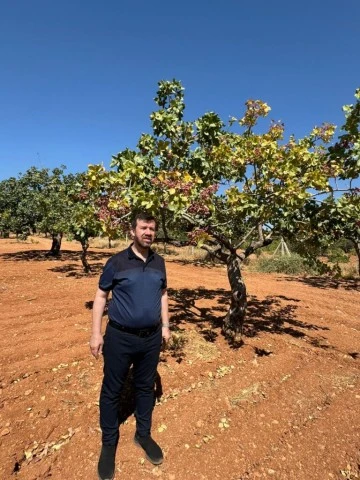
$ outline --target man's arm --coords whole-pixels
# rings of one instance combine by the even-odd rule
[[[103,344],[104,343],[103,338],[101,331],[102,318],[109,293],[98,288],[95,297],[93,305],[92,314],[92,331],[90,340],[89,344],[92,355],[97,359],[102,352]]]
[[[161,304],[161,309],[162,331],[162,336],[166,343],[167,342],[168,342],[171,336],[170,326],[169,321],[168,300],[167,288],[162,291]]]

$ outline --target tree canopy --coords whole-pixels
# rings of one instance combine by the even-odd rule
[[[150,115],[152,134],[142,134],[135,149],[126,149],[113,156],[110,171],[99,165],[89,166],[88,177],[92,189],[98,192],[98,213],[106,231],[126,225],[131,211],[145,209],[157,215],[160,220],[165,240],[176,242],[171,236],[172,227],[180,221],[186,222],[189,242],[197,243],[227,264],[229,279],[232,292],[232,303],[224,325],[224,333],[233,338],[240,331],[246,308],[246,290],[241,275],[241,263],[249,254],[271,242],[272,232],[282,230],[295,213],[300,211],[310,202],[336,191],[332,179],[348,178],[349,164],[353,170],[354,179],[358,172],[358,167],[354,167],[352,157],[345,162],[342,154],[329,154],[327,146],[333,136],[336,126],[326,123],[312,129],[306,137],[298,139],[292,134],[285,140],[284,123],[272,121],[264,133],[259,132],[259,119],[268,116],[271,109],[265,102],[258,100],[247,100],[244,114],[239,118],[232,116],[227,124],[214,112],[209,112],[194,121],[184,121],[184,89],[179,81],[160,81],[155,101],[157,109]]]

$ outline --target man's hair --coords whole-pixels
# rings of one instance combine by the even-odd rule
[[[149,222],[154,221],[155,223],[156,229],[157,227],[157,223],[156,218],[152,215],[148,213],[144,212],[138,212],[132,220],[131,225],[131,229],[135,230],[137,223],[138,220],[143,220],[141,221]]]

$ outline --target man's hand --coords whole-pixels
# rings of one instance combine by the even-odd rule
[[[89,344],[92,355],[97,359],[99,358],[99,355],[101,355],[104,342],[102,334],[98,333],[99,334],[92,334]]]
[[[170,328],[168,327],[164,327],[163,325],[162,330],[162,337],[165,343],[166,343],[170,340],[171,334]]]

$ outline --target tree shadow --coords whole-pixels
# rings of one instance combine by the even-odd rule
[[[135,393],[135,389],[133,377],[133,368],[131,367],[128,374],[123,387],[119,400],[118,412],[119,424],[124,423],[130,416],[134,414],[136,408]],[[163,390],[162,385],[160,373],[156,372],[156,375],[154,387],[154,406],[156,401],[160,399],[163,394]]]
[[[296,338],[307,336],[304,330],[311,331],[329,330],[329,327],[322,327],[315,324],[311,324],[297,319],[296,316],[297,305],[290,305],[283,306],[281,302],[282,296],[269,296],[260,301],[254,296],[249,296],[247,315],[244,326],[244,335],[248,337],[256,336],[260,332],[270,332],[278,334],[288,334]]]
[[[85,273],[83,266],[78,264],[69,264],[57,267],[51,268],[49,270],[56,273],[60,273],[65,274],[66,277],[72,277],[77,279],[87,277],[91,277],[98,276],[102,272],[104,265],[103,263],[90,264],[91,271]]]
[[[67,277],[72,277],[78,279],[88,277],[98,276],[102,271],[106,259],[114,254],[114,253],[87,251],[87,257],[91,270],[90,272],[85,272],[81,263],[81,251],[75,251],[65,250],[61,251],[59,255],[54,256],[50,255],[48,250],[30,250],[26,251],[0,254],[0,258],[2,258],[6,261],[21,261],[25,262],[34,261],[54,261],[59,262],[59,265],[48,270],[57,273],[63,274]]]
[[[229,304],[231,296],[230,292],[222,288],[211,290],[202,287],[195,289],[190,289],[186,288],[180,289],[175,289],[169,288],[168,292],[170,300],[170,310],[172,323],[178,326],[184,322],[197,324],[201,326],[201,322],[207,321],[214,327],[219,327],[222,323],[222,317],[218,314],[225,314],[227,310],[227,305]],[[209,307],[201,307],[195,304],[200,300],[216,300],[217,305]]]
[[[360,279],[348,279],[328,277],[324,276],[320,277],[316,276],[308,277],[293,277],[289,276],[281,279],[283,280],[300,282],[312,287],[324,289],[337,289],[342,288],[346,290],[355,290],[360,291]]]
[[[6,261],[49,261],[70,262],[79,261],[81,256],[81,250],[77,251],[67,250],[61,250],[59,255],[49,255],[49,250],[30,250],[26,251],[22,251],[7,253],[0,254],[0,258],[2,258]],[[100,261],[113,255],[115,253],[99,252],[95,252],[90,249],[87,253],[87,257],[89,261]]]
[[[192,323],[197,325],[200,333],[207,341],[214,342],[219,333],[230,303],[231,293],[223,288],[210,290],[203,287],[195,289],[169,289],[171,319],[177,328],[186,323]],[[296,319],[297,305],[291,304],[283,306],[282,300],[299,303],[299,300],[278,295],[280,296],[269,296],[260,301],[256,296],[248,296],[247,314],[243,329],[243,337],[254,337],[263,332],[290,335],[295,338],[307,337],[307,332],[329,330],[328,328]],[[211,306],[200,306],[196,303],[204,300],[211,300]],[[319,340],[317,345],[322,348],[326,348]]]
[[[190,265],[194,267],[201,267],[205,268],[212,269],[212,270],[217,267],[223,267],[224,263],[216,263],[209,260],[203,259],[181,259],[167,258],[166,261],[168,263],[173,263],[178,264],[184,266]]]

